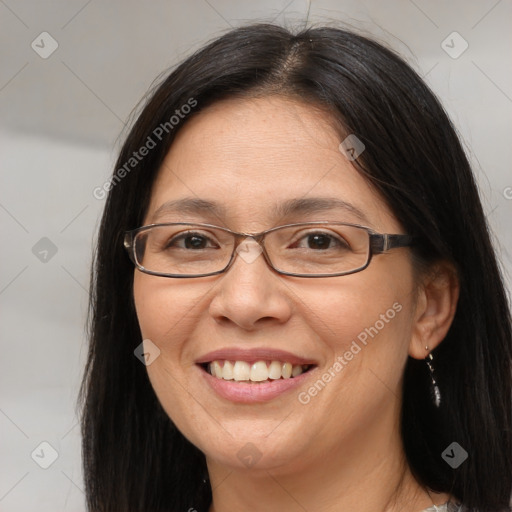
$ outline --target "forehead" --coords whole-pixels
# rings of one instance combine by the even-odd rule
[[[167,155],[155,181],[145,223],[190,219],[222,222],[232,228],[265,229],[285,220],[307,220],[315,214],[312,208],[294,209],[288,208],[302,199],[302,205],[309,200],[328,199],[334,208],[329,220],[343,220],[361,223],[362,218],[373,228],[391,224],[397,225],[385,203],[340,151],[340,137],[333,120],[328,113],[303,103],[280,97],[265,97],[252,99],[232,99],[218,102],[198,114],[180,130]],[[203,208],[205,216],[198,218],[193,209],[165,208],[166,204],[178,205],[177,201],[186,198],[215,204],[208,217],[208,208]],[[329,211],[325,204],[319,208],[320,217],[327,218]],[[337,200],[349,206],[342,212],[334,204]],[[303,218],[292,217],[300,214],[310,215]],[[283,219],[283,212],[292,218]],[[363,214],[356,219],[357,212]]]

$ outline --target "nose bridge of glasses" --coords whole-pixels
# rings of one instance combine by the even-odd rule
[[[231,234],[233,238],[233,253],[237,253],[237,254],[241,251],[246,252],[250,250],[250,249],[259,250],[258,254],[264,251],[264,239],[268,231],[258,232],[251,232],[253,233],[245,232],[238,232],[230,230],[226,230]]]
[[[262,242],[265,233],[250,234],[248,233],[237,233],[235,243],[233,249],[238,256],[247,263],[253,263],[264,250]]]

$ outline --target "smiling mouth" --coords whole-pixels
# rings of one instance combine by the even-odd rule
[[[220,380],[248,383],[260,384],[278,380],[283,380],[292,379],[311,370],[316,365],[308,364],[299,364],[293,365],[288,362],[284,362],[276,360],[269,361],[261,360],[251,363],[244,361],[215,360],[209,363],[204,363],[200,365],[207,373]]]

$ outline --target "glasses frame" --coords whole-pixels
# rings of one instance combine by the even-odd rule
[[[123,243],[125,249],[128,253],[130,259],[135,265],[137,269],[144,273],[161,277],[176,278],[189,278],[204,277],[222,274],[232,266],[236,258],[237,249],[243,239],[252,238],[262,247],[262,253],[269,267],[278,274],[306,278],[337,277],[361,272],[368,267],[374,255],[382,254],[391,249],[412,246],[414,241],[412,235],[402,234],[388,234],[378,233],[371,229],[362,225],[343,222],[329,221],[313,221],[282,225],[257,233],[251,233],[237,232],[224,227],[203,223],[178,222],[162,223],[147,225],[125,232]],[[324,224],[349,226],[366,230],[369,236],[369,248],[367,262],[362,266],[354,270],[332,274],[299,274],[282,271],[274,266],[265,248],[264,239],[267,234],[280,229],[297,226],[303,226],[326,225]],[[135,248],[135,241],[138,234],[156,227],[167,226],[184,225],[219,229],[235,236],[235,242],[231,256],[226,266],[218,271],[201,274],[171,274],[152,271],[147,269],[138,263]]]

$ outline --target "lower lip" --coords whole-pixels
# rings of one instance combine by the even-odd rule
[[[227,400],[238,403],[259,403],[269,401],[301,385],[304,381],[314,369],[312,369],[298,376],[292,378],[272,380],[267,382],[250,384],[249,383],[220,379],[211,375],[201,367],[199,367],[204,379],[211,388],[221,397]]]

